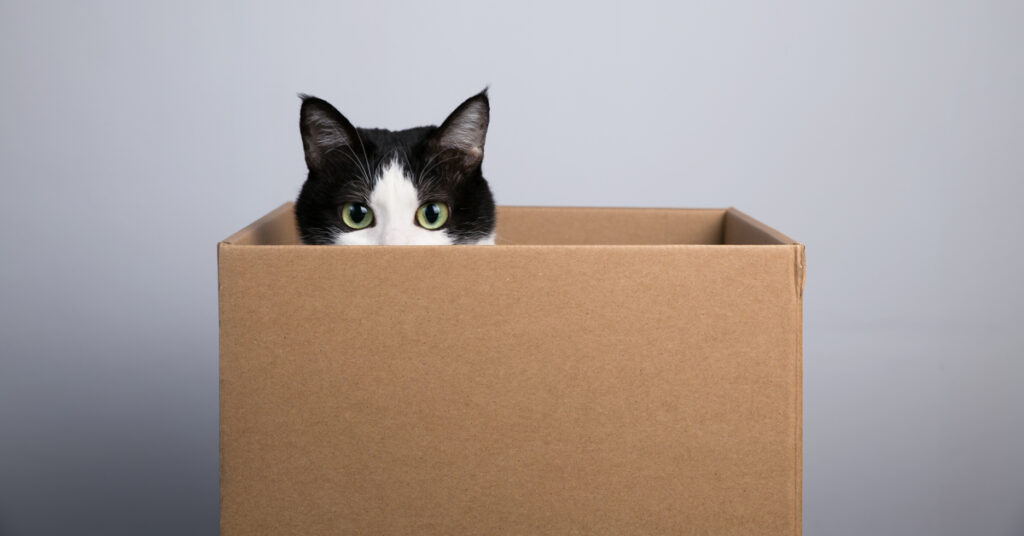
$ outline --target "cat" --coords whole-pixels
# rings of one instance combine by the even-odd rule
[[[482,173],[485,140],[489,122],[489,101],[486,88],[456,108],[440,126],[426,126],[397,131],[356,128],[326,100],[301,94],[300,129],[308,172],[308,176],[295,203],[295,216],[303,244],[327,245],[492,245],[495,240],[495,206],[492,193]]]

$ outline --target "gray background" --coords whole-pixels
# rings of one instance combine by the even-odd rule
[[[1020,200],[1024,189],[1024,8],[1020,2],[798,2],[634,3],[445,2],[402,5],[365,2],[295,5],[189,2],[2,3],[0,10],[0,478],[0,534],[214,534],[218,527],[216,241],[296,194],[305,174],[297,128],[298,91],[327,97],[358,125],[398,128],[440,121],[460,101],[490,83],[493,109],[485,171],[504,204],[739,207],[806,243],[804,525],[807,534],[1024,534],[1024,348],[1019,309],[1024,301]]]

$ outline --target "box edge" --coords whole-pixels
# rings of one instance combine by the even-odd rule
[[[278,217],[282,212],[293,209],[294,202],[288,201],[273,209],[223,240],[221,242],[225,244],[233,245],[237,245],[246,239],[254,233],[256,228],[260,227],[265,223]]]

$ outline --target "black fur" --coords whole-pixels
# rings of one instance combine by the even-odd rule
[[[450,216],[444,227],[457,244],[473,243],[490,235],[495,227],[495,206],[489,186],[482,174],[483,142],[489,118],[489,101],[485,90],[464,102],[440,127],[428,126],[397,131],[356,128],[329,103],[316,97],[301,95],[300,128],[309,173],[296,202],[295,212],[301,239],[305,244],[332,244],[338,232],[351,232],[342,222],[339,209],[347,202],[366,203],[382,167],[397,159],[403,164],[419,194],[419,202],[440,201],[449,204]],[[474,115],[482,129],[476,150],[452,143],[453,132],[449,125],[453,118],[468,107],[484,113]]]

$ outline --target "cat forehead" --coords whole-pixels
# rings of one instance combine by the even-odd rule
[[[437,128],[432,126],[424,126],[398,130],[356,128],[358,133],[364,141],[368,142],[376,153],[386,153],[398,150],[407,150],[424,143]]]
[[[415,211],[418,205],[418,192],[404,165],[397,159],[389,162],[381,168],[369,197],[370,204],[379,208],[402,209]]]

